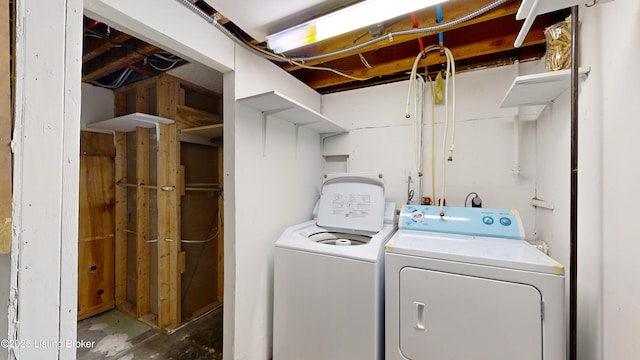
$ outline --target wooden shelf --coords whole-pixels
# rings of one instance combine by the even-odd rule
[[[223,137],[223,123],[209,125],[198,127],[182,129],[180,133],[180,141],[205,145],[212,146],[216,145],[210,140]]]
[[[217,187],[185,187],[185,191],[199,191],[208,192],[221,191],[221,189]]]
[[[528,75],[518,76],[514,81],[504,97],[500,106],[501,108],[528,105],[544,105],[548,104],[554,100],[564,91],[570,88],[571,69]],[[588,74],[591,67],[583,67],[579,69],[580,78],[584,79]]]
[[[126,132],[130,132],[135,131],[137,127],[150,128],[155,128],[157,124],[173,124],[175,121],[168,119],[152,115],[137,112],[126,115],[106,120],[95,122],[87,125],[89,128],[107,130]]]
[[[275,91],[272,91],[264,93],[239,99],[238,102],[261,112],[267,116],[274,116],[292,123],[298,126],[303,126],[321,134],[340,133],[348,131],[321,114],[303,105],[298,103]]]

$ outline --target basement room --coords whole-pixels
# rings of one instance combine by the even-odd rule
[[[632,228],[636,211],[624,210],[640,193],[640,166],[629,160],[640,151],[632,106],[639,94],[640,3],[617,0],[306,0],[286,3],[278,0],[68,0],[60,1],[10,0],[0,7],[0,219],[0,295],[7,302],[0,309],[0,357],[9,359],[414,360],[432,359],[611,360],[635,359],[640,349],[640,288],[634,276],[640,269],[633,257],[640,249]]]

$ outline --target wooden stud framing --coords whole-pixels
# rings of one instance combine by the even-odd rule
[[[136,128],[136,181],[127,178],[127,134],[117,132],[116,181],[116,226],[118,230],[116,234],[116,296],[118,308],[166,332],[171,332],[180,327],[182,319],[181,278],[186,268],[186,252],[181,251],[181,197],[185,193],[184,167],[180,165],[180,147],[179,132],[181,128],[221,122],[217,107],[206,102],[209,97],[219,102],[220,95],[168,75],[162,75],[114,91],[114,112],[117,117],[133,111],[152,114],[174,120],[175,124],[159,124],[157,129]],[[131,296],[127,297],[127,233],[134,229],[127,229],[127,189],[136,188],[136,283],[135,310],[131,300]],[[218,306],[222,302],[223,276],[223,236],[221,228],[217,245],[218,257],[217,292],[212,306]],[[157,221],[157,265],[151,266],[149,238]],[[156,179],[152,179],[153,157],[150,146],[151,134],[157,130]],[[157,191],[157,219],[151,217],[151,191]],[[219,158],[219,178],[222,183],[222,153],[220,149]],[[152,270],[156,271],[157,266],[157,283],[151,283]],[[189,189],[212,191],[212,188],[189,187]],[[222,208],[222,196],[218,204]],[[157,297],[151,298],[156,291]],[[135,104],[130,103],[135,97]]]
[[[127,188],[124,186],[116,186],[115,191],[116,204],[115,213],[115,225],[116,229],[115,236],[115,300],[118,307],[126,303],[127,299],[127,233],[124,231],[127,230]],[[125,132],[115,132],[116,144],[115,171],[115,178],[116,184],[127,184],[127,137]]]
[[[176,124],[166,125],[161,125],[158,147],[158,223],[158,325],[161,329],[176,328],[180,322],[180,278],[179,263],[180,241],[181,236],[179,220],[180,208],[180,193],[178,186],[180,181],[179,166],[179,142]],[[162,78],[157,83],[157,93],[158,115],[166,118],[175,119],[176,115],[176,103],[179,98],[179,83],[168,81]],[[165,186],[171,187],[175,190],[162,190]]]
[[[0,50],[0,99],[0,254],[10,253],[12,234],[11,230],[12,208],[12,155],[10,146],[12,127],[11,82],[10,57],[12,52],[10,48],[9,9],[9,2],[2,2],[0,5]]]
[[[122,116],[127,114],[127,109],[126,94],[122,92],[115,92],[114,95],[114,116]]]
[[[158,140],[158,231],[158,325],[161,329],[176,328],[180,323],[180,268],[179,263],[180,241],[181,237],[179,219],[180,208],[179,183],[179,167],[177,163],[179,156],[179,142],[177,136],[177,128],[175,124],[160,124],[160,136]]]
[[[149,206],[150,200],[149,188],[141,186],[149,183],[149,162],[150,160],[149,147],[150,133],[149,128],[144,128],[138,127],[136,130],[136,182],[137,186],[136,193],[136,228],[136,252],[137,256],[136,269],[137,274],[136,295],[136,311],[138,317],[148,314],[150,310],[150,249],[148,241],[149,239],[150,210]]]
[[[136,90],[136,111],[139,112],[148,114],[150,113],[149,94],[149,88],[147,87],[137,87]]]

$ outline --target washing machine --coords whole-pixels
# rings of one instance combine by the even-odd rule
[[[383,181],[379,175],[355,174],[331,175],[324,181],[320,199],[317,203],[314,220],[288,227],[276,242],[274,252],[273,347],[273,360],[368,360],[383,359],[384,339],[384,276],[383,265],[385,244],[397,229],[395,204],[385,202]]]
[[[404,206],[400,214],[399,229],[387,244],[385,251],[385,327],[386,359],[436,360],[561,360],[566,358],[564,296],[564,270],[563,266],[524,240],[521,218],[514,210],[445,207],[442,215],[439,206]]]

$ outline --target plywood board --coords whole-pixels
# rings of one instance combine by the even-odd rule
[[[112,134],[100,133],[88,131],[81,131],[80,150],[80,155],[95,156],[101,156],[114,157],[116,153],[114,141],[114,137]]]
[[[115,286],[114,269],[114,220],[114,203],[115,199],[114,172],[114,164],[111,157],[82,155],[80,161],[78,256],[78,319],[86,318],[113,308],[115,304],[114,291]]]
[[[218,149],[202,145],[182,142],[181,147],[181,161],[185,168],[185,181],[188,186],[181,202],[182,248],[186,255],[186,267],[182,277],[181,307],[182,323],[193,318],[214,303],[218,303],[217,291],[218,287],[217,281],[218,237],[221,219],[218,215]],[[207,188],[207,184],[217,184]]]
[[[114,294],[113,260],[114,258],[114,238],[95,239],[81,242],[78,245],[79,260],[78,258],[78,312],[77,316],[79,320],[113,309],[115,305]]]
[[[9,2],[2,2],[0,5],[0,120],[0,254],[9,253],[11,246],[12,191],[12,155],[10,146],[12,127],[12,122],[10,68],[10,61],[11,51],[10,47],[9,14]]]

